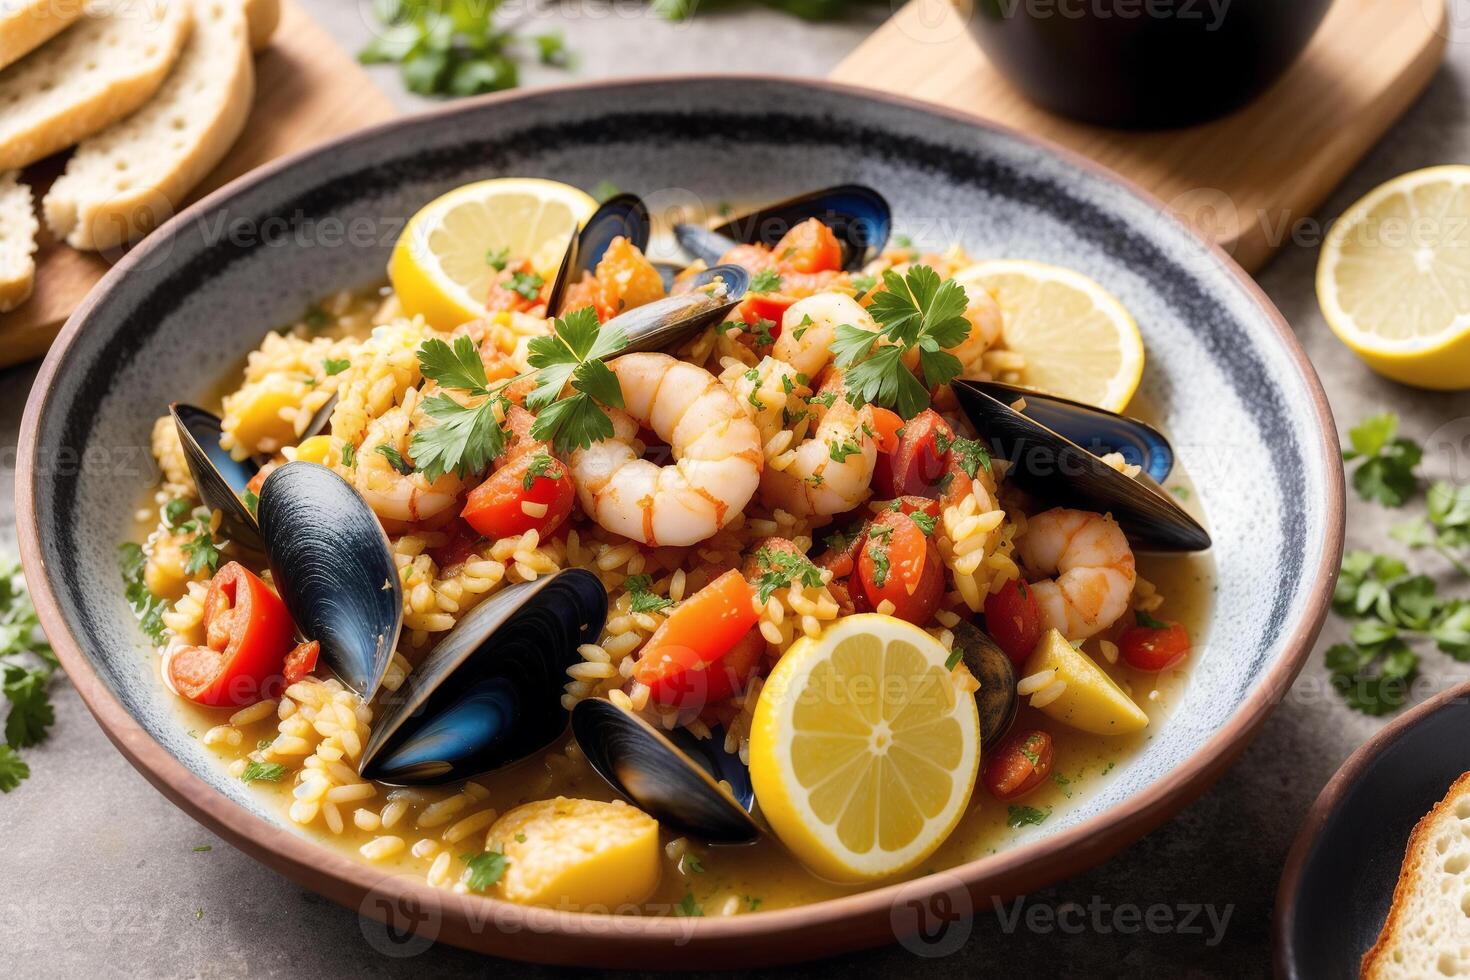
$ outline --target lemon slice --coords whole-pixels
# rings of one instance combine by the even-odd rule
[[[1004,346],[1022,354],[1026,360],[1020,381],[1031,387],[1113,411],[1123,411],[1139,385],[1144,363],[1144,348],[1136,322],[1120,302],[1097,282],[1069,269],[1027,260],[991,260],[971,266],[953,276],[963,285],[977,285],[991,290],[1004,313]]]
[[[928,857],[954,829],[970,798],[979,760],[979,726],[974,696],[956,684],[944,646],[916,626],[882,614],[861,614],[841,619],[817,638],[803,638],[789,648],[762,689],[750,736],[750,773],[762,813],[783,844],[814,871],[832,880],[858,882],[906,871]]]
[[[1409,172],[1378,187],[1351,206],[1332,228],[1322,246],[1316,277],[1317,298],[1327,321],[1339,338],[1377,372],[1406,384],[1437,389],[1470,388],[1470,166],[1449,165]]]
[[[597,203],[584,191],[555,181],[533,178],[502,178],[464,185],[430,202],[414,216],[399,237],[389,264],[389,278],[407,315],[422,314],[431,326],[444,331],[485,315],[485,299],[497,272],[489,259],[496,254],[529,260],[537,273],[548,279],[555,274],[570,235],[594,212]]]

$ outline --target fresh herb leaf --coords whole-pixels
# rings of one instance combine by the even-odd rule
[[[530,432],[534,438],[550,442],[557,453],[587,447],[614,434],[612,421],[601,406],[623,408],[623,398],[617,378],[602,360],[627,346],[628,338],[618,326],[600,327],[594,311],[588,306],[553,321],[553,334],[533,339],[529,345],[528,364],[537,370],[537,386],[527,399],[527,407],[538,414]],[[564,398],[562,394],[569,383],[574,393]]]
[[[749,292],[762,294],[780,291],[782,284],[782,276],[777,270],[768,268],[760,271],[751,277],[748,288]]]
[[[618,185],[606,179],[600,179],[588,193],[600,205],[622,192]]]
[[[631,597],[630,610],[635,613],[647,613],[658,612],[673,605],[672,600],[658,595],[651,591],[651,577],[645,574],[629,576],[624,583]]]
[[[1052,773],[1052,778],[1061,793],[1069,799],[1072,795],[1072,791],[1068,788],[1072,781],[1057,770]]]
[[[259,497],[255,492],[247,489],[242,495],[242,502],[252,516],[258,516]]]
[[[1344,462],[1357,463],[1352,475],[1352,485],[1362,499],[1392,507],[1402,507],[1418,489],[1419,479],[1415,469],[1422,459],[1422,449],[1416,442],[1398,435],[1399,420],[1396,414],[1389,412],[1369,417],[1348,431],[1351,449],[1343,451]]]
[[[192,508],[188,501],[176,498],[165,504],[161,511],[161,515],[166,526],[170,528],[176,527],[188,518]]]
[[[946,660],[945,666],[947,670],[953,670],[963,661],[963,649],[957,646],[952,648]]]
[[[539,61],[545,65],[564,68],[570,66],[572,62],[571,55],[565,44],[564,36],[559,31],[551,31],[533,36],[537,49]]]
[[[240,777],[242,782],[249,783],[256,781],[277,782],[283,778],[287,772],[286,767],[280,763],[267,763],[251,761],[247,764]]]
[[[445,388],[462,391],[472,399],[481,399],[477,404],[464,405],[442,392],[423,399],[422,408],[438,424],[416,430],[409,449],[419,471],[431,483],[452,470],[460,477],[483,471],[504,449],[505,434],[495,410],[502,400],[498,393],[508,382],[490,387],[477,347],[468,336],[458,336],[452,346],[437,338],[424,341],[417,353],[422,374]]]
[[[8,793],[17,788],[21,782],[30,776],[30,768],[17,753],[7,745],[0,745],[0,792]]]
[[[533,272],[514,272],[506,284],[507,288],[521,296],[528,301],[535,302],[539,297],[539,292],[545,281],[542,276]]]
[[[702,908],[694,898],[692,893],[686,893],[683,898],[673,911],[675,915],[683,917],[702,917],[704,914]]]
[[[351,468],[355,466],[355,457],[356,449],[352,444],[347,443],[342,446],[341,455],[341,463],[344,468]]]
[[[198,853],[212,852],[212,845],[205,845],[197,845],[192,848],[193,852]]]
[[[1137,626],[1152,629],[1169,629],[1169,623],[1158,620],[1142,609],[1137,609],[1135,612],[1135,621]]]
[[[878,588],[884,587],[891,568],[891,563],[887,548],[888,536],[877,534],[875,528],[875,532],[870,532],[866,553],[874,567],[874,575],[873,584]],[[881,528],[885,531],[891,531],[891,528]]]
[[[848,456],[862,452],[862,447],[856,439],[848,439],[838,442],[829,443],[829,455],[832,460],[838,463],[844,463]]]
[[[822,586],[822,572],[803,554],[762,546],[755,551],[756,569],[759,574],[756,584],[759,603],[765,604],[777,590],[789,587],[795,581],[799,581],[806,588],[816,588]]]
[[[974,479],[983,468],[987,473],[992,471],[992,458],[986,446],[977,440],[965,438],[955,438],[950,446],[954,457],[968,477]]]
[[[509,261],[509,247],[503,247],[499,249],[491,249],[487,250],[485,257],[486,264],[497,271],[504,271]]]
[[[856,292],[856,298],[861,299],[877,284],[877,277],[867,274],[854,274],[849,277],[850,284]]]
[[[461,856],[467,867],[466,888],[476,892],[484,892],[500,880],[508,866],[509,862],[503,853],[492,850],[487,850],[478,854],[467,853]]]
[[[522,479],[523,490],[530,491],[538,478],[545,477],[552,479],[557,479],[561,476],[559,462],[544,450],[537,450],[528,462],[527,469]]]
[[[191,576],[207,568],[211,573],[216,572],[222,555],[208,525],[199,520],[195,519],[180,526],[179,530],[193,534],[179,546],[188,558],[185,568],[186,573]]]
[[[908,515],[910,518],[926,536],[932,536],[937,525],[937,518],[923,511],[916,510]]]
[[[682,864],[684,869],[691,873],[697,874],[701,874],[705,873],[705,868],[699,858],[694,854],[687,851],[683,857]]]
[[[351,365],[350,359],[342,358],[344,359],[326,358],[322,363],[325,374],[330,377],[341,373],[347,370]]]
[[[162,616],[169,608],[167,601],[154,595],[147,587],[145,577],[147,559],[141,546],[131,541],[120,546],[119,553],[119,565],[124,584],[124,595],[143,631],[155,645],[162,644],[164,637],[164,626]]]
[[[747,911],[753,911],[757,910],[764,900],[760,897],[750,896],[746,896],[745,900]]]
[[[1009,805],[1007,812],[1007,824],[1012,828],[1018,828],[1029,825],[1038,825],[1044,822],[1050,814],[1050,808],[1042,809],[1021,805]]]
[[[375,447],[375,452],[384,457],[399,474],[406,476],[415,472],[414,466],[403,458],[397,449],[387,444],[381,444]]]
[[[54,712],[47,693],[47,687],[53,669],[48,665],[30,668],[7,663],[3,673],[3,691],[10,704],[5,726],[6,743],[9,747],[18,749],[33,746],[44,740],[48,730],[55,720]],[[6,653],[7,659],[14,654]]]

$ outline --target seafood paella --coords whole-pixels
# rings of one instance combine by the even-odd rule
[[[161,474],[123,551],[124,591],[156,653],[159,680],[178,697],[180,724],[294,826],[379,867],[449,889],[576,911],[687,915],[742,914],[807,902],[964,862],[1036,832],[1163,725],[1206,624],[1209,538],[1165,436],[1124,414],[1144,364],[1136,329],[1116,300],[1077,273],[917,248],[897,234],[881,193],[851,184],[672,229],[678,260],[651,259],[649,209],[632,193],[603,201],[551,181],[508,179],[469,184],[428,205],[407,226],[389,264],[389,286],[325,297],[299,321],[268,333],[210,406],[162,405],[151,441]],[[1117,338],[1089,353],[1106,384],[1082,386],[1075,351],[1036,342],[1038,317]]]

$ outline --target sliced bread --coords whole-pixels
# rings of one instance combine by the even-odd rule
[[[34,256],[38,226],[32,207],[32,197],[29,187],[19,182],[18,171],[0,172],[0,313],[7,312],[17,307],[31,295],[35,272]]]
[[[0,72],[0,170],[19,168],[79,142],[138,109],[158,90],[178,56],[189,33],[192,9],[188,0],[93,0],[82,19],[26,57]]]
[[[50,230],[76,249],[107,250],[138,238],[172,215],[192,188],[218,163],[243,129],[254,96],[254,73],[246,15],[241,0],[194,0],[194,28],[178,62],[160,90],[141,110],[81,143],[44,199],[43,209]]]
[[[281,0],[244,0],[246,17],[249,25],[250,40],[252,51],[259,52],[269,45],[271,38],[279,23],[281,15]]]
[[[13,63],[76,21],[84,12],[84,0],[0,0],[0,70]]]
[[[1374,980],[1392,980],[1436,976],[1462,976],[1470,974],[1470,854],[1470,772],[1455,780],[1445,797],[1418,822],[1410,836],[1388,917],[1374,946],[1363,957],[1360,976]]]

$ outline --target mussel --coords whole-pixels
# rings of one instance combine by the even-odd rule
[[[597,576],[583,569],[569,569],[526,583],[509,586],[480,603],[431,650],[399,690],[383,698],[380,717],[363,754],[361,769],[363,776],[396,784],[430,784],[465,778],[514,763],[552,744],[567,728],[568,712],[560,702],[567,669],[580,661],[578,646],[598,639],[608,608],[606,592]]]
[[[258,497],[259,530],[273,581],[302,636],[320,642],[321,656],[342,681],[365,699],[371,699],[378,690],[398,642],[403,616],[402,587],[388,540],[375,513],[352,486],[327,467],[305,462],[289,462],[268,475]]]
[[[803,194],[729,219],[713,227],[688,223],[676,224],[674,230],[676,239],[686,251],[710,264],[718,263],[729,250],[739,244],[762,244],[773,247],[792,227],[815,217],[832,230],[843,250],[842,269],[856,272],[883,250],[891,231],[891,210],[885,198],[877,191],[864,185],[845,184]]]
[[[975,695],[979,717],[982,747],[992,745],[1003,736],[1014,720],[1019,706],[1019,698],[1016,692],[1017,675],[1014,664],[989,635],[970,622],[962,620],[951,628],[954,638],[954,646],[962,651],[963,662],[980,685]]]
[[[951,385],[963,410],[996,455],[1008,461],[1006,479],[1045,502],[1112,514],[1136,548],[1161,551],[1200,551],[1211,547],[1209,533],[1159,484],[1157,474],[1168,475],[1174,456],[1165,438],[1151,427],[1130,418],[1024,388],[993,382],[958,380]],[[1117,451],[1145,468],[1132,478],[1101,461],[1097,453]],[[1018,399],[1025,399],[1023,412],[1010,407]]]
[[[552,316],[560,314],[565,291],[585,274],[592,273],[613,240],[618,237],[626,238],[646,253],[651,230],[651,221],[647,207],[638,196],[628,193],[620,193],[603,202],[570,240],[548,294],[547,309]]]
[[[677,286],[681,290],[663,298],[629,310],[609,320],[604,326],[615,325],[625,332],[629,343],[617,353],[659,350],[672,346],[692,333],[725,320],[740,302],[749,286],[749,273],[741,267],[733,265],[717,265],[687,278]]]
[[[667,827],[712,843],[749,843],[761,834],[750,812],[754,805],[754,790],[747,770],[738,757],[724,751],[724,732],[717,727],[707,739],[698,739],[684,730],[661,732],[638,715],[607,700],[596,698],[581,700],[573,707],[571,722],[574,738],[591,765],[611,787]]]

